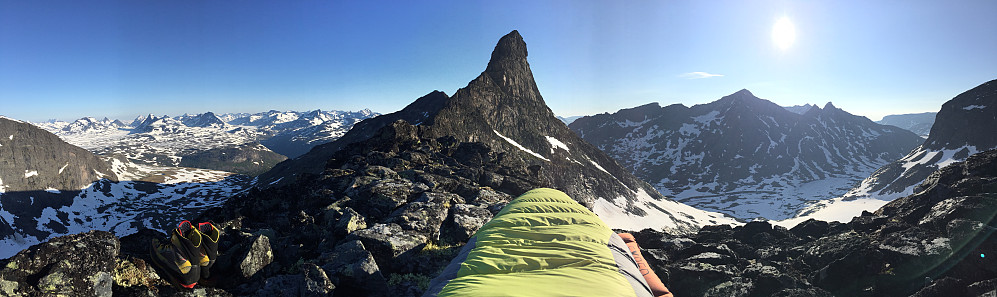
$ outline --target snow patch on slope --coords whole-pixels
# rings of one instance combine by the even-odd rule
[[[550,160],[537,153],[530,150],[524,147],[515,141],[501,134],[498,131],[494,130],[492,131],[498,136],[519,149],[538,158],[549,162]]]
[[[556,148],[560,148],[566,151],[570,151],[570,150],[567,145],[555,138],[550,136],[544,136],[551,145],[551,152],[553,155],[555,147]]]
[[[739,225],[740,223],[733,219],[722,214],[700,210],[672,200],[655,200],[642,189],[638,189],[635,193],[636,197],[634,206],[639,207],[647,213],[644,217],[627,211],[628,205],[628,199],[624,197],[618,197],[611,201],[601,197],[596,200],[592,210],[612,228],[636,231],[646,228],[650,228],[661,231],[673,231],[692,230],[707,224],[716,224]]]
[[[0,216],[15,230],[14,234],[0,239],[0,259],[9,257],[30,246],[58,236],[95,230],[110,231],[121,237],[135,233],[140,229],[151,229],[164,231],[180,220],[196,216],[199,212],[209,208],[221,206],[227,200],[243,191],[247,188],[249,180],[245,176],[234,175],[221,180],[200,183],[182,182],[170,184],[160,184],[132,181],[113,182],[105,180],[92,183],[70,198],[72,202],[65,206],[47,207],[34,214],[33,226],[17,226],[15,222],[18,216],[8,210],[4,205],[0,205]],[[45,232],[49,235],[42,238],[24,235],[16,230],[32,229]],[[44,195],[51,195],[55,198],[65,197],[68,193],[49,188]],[[51,226],[60,225],[63,232],[55,232]]]
[[[802,215],[792,218],[779,221],[772,221],[772,224],[790,228],[809,219],[813,219],[830,222],[834,221],[846,223],[850,221],[854,217],[859,216],[864,211],[875,211],[890,201],[868,198],[862,198],[851,200],[839,197],[834,199],[824,200],[801,210]]]
[[[910,172],[920,167],[928,166],[933,171],[964,160],[968,157],[980,152],[975,146],[965,146],[953,149],[937,150],[929,150],[921,145],[899,161],[904,171],[899,177],[907,176],[914,173]],[[873,188],[879,184],[886,183],[892,183],[896,180],[879,180],[880,176],[872,175],[862,181],[859,185],[842,196],[849,198],[871,198],[888,201],[914,194],[913,190],[920,182],[909,185],[899,192],[874,191]],[[931,160],[938,160],[932,164]],[[959,153],[963,151],[967,152],[965,154]],[[955,155],[959,155],[958,159]],[[918,170],[926,170],[922,168]]]

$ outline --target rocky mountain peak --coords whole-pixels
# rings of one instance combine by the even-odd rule
[[[728,96],[742,97],[755,98],[758,98],[754,95],[749,90],[745,89],[742,89],[738,91]]]
[[[833,102],[827,102],[823,108],[821,109],[828,110],[834,110],[838,109],[831,103]]]
[[[966,146],[974,146],[981,150],[997,147],[997,80],[992,80],[987,82],[962,93],[945,103],[937,114],[928,138],[925,142],[925,146],[930,149],[956,149]]]
[[[756,96],[746,89],[743,89],[726,96],[712,103],[706,104],[720,110],[722,114],[732,113],[736,116],[739,115],[753,117],[763,114],[770,115],[787,113],[785,109],[770,101],[760,98]]]
[[[517,31],[513,31],[502,37],[495,47],[492,53],[491,58],[483,74],[477,81],[485,77],[489,79],[505,93],[512,96],[530,100],[535,102],[539,100],[542,105],[542,101],[527,60],[527,53],[526,44],[521,35]]]
[[[729,95],[726,95],[717,101],[722,102],[729,104],[757,104],[763,101],[769,103],[767,100],[761,99],[756,96],[747,89],[742,89],[738,91]]]
[[[492,71],[494,67],[501,66],[501,61],[508,60],[526,60],[528,53],[526,44],[523,38],[516,29],[502,37],[496,45],[492,53],[490,62],[487,69]]]
[[[225,122],[222,120],[214,113],[209,111],[205,113],[197,115],[186,115],[181,117],[180,120],[184,125],[191,127],[199,127],[220,126],[224,126]]]

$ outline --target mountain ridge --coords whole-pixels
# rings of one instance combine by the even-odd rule
[[[852,115],[828,102],[823,108],[812,106],[800,115],[743,89],[712,102],[688,107],[677,103],[663,107],[654,103],[576,120],[569,127],[585,139],[608,153],[634,174],[651,183],[661,192],[685,203],[747,219],[759,218],[782,219],[791,217],[810,202],[839,196],[884,164],[901,156],[921,140],[916,135],[898,128],[879,125],[864,117]]]

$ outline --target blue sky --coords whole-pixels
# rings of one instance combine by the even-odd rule
[[[514,28],[520,31],[529,46],[531,66],[543,96],[555,114],[567,116],[610,112],[651,102],[692,104],[706,103],[744,88],[781,105],[830,102],[848,111],[877,120],[887,114],[937,111],[947,99],[997,76],[997,1],[408,1],[0,1],[0,115],[23,120],[72,119],[88,116],[128,119],[147,113],[174,115],[210,111],[221,113],[319,109],[395,111],[434,89],[451,94],[483,71],[496,41]],[[795,42],[783,51],[772,40],[773,25],[779,18],[788,17],[796,30]],[[693,72],[719,75],[692,80]]]

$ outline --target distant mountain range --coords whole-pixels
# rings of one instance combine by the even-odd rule
[[[93,229],[111,231],[123,236],[145,229],[162,230],[205,209],[218,206],[253,184],[250,177],[235,174],[258,175],[287,158],[259,143],[280,137],[278,150],[290,153],[306,151],[315,145],[338,138],[356,122],[378,114],[369,111],[349,112],[316,110],[308,112],[268,112],[253,114],[187,114],[175,117],[150,115],[138,117],[129,123],[113,120],[87,117],[71,122],[28,123],[0,117],[0,134],[6,135],[0,142],[0,257],[8,257],[18,250],[56,236],[81,232]]]
[[[924,113],[908,114],[888,115],[876,123],[887,125],[892,125],[915,133],[927,139],[936,117],[937,112],[926,112]]]
[[[288,157],[297,157],[317,145],[334,140],[341,136],[357,122],[378,115],[370,110],[355,112],[314,110],[306,112],[291,112],[271,111],[253,114],[216,114],[209,112],[194,115],[186,114],[174,117],[153,115],[139,116],[128,124],[115,120],[87,117],[71,122],[52,121],[35,124],[74,144],[106,156],[119,156],[139,163],[157,166],[180,166],[222,170],[255,176],[268,170],[274,165]]]
[[[26,122],[0,118],[0,185],[0,258],[9,257],[19,250],[56,236],[94,230],[113,231],[122,237],[142,229],[164,229],[178,220],[195,214],[206,208],[218,206],[227,199],[250,185],[250,178],[221,171],[175,167],[160,167],[144,164],[137,164],[119,156],[98,156],[89,151],[66,142],[55,135]],[[63,127],[65,133],[79,133],[125,127],[114,121],[85,118]]]
[[[698,208],[726,213],[741,218],[750,219],[755,218],[782,219],[791,217],[809,202],[837,197],[881,166],[901,157],[921,141],[917,135],[902,129],[877,124],[866,118],[853,115],[828,103],[822,108],[812,105],[785,108],[755,96],[747,90],[741,90],[711,103],[688,107],[678,104],[662,107],[655,103],[616,112],[580,118],[569,126],[583,138],[607,152],[631,172],[652,184],[665,195]]]

